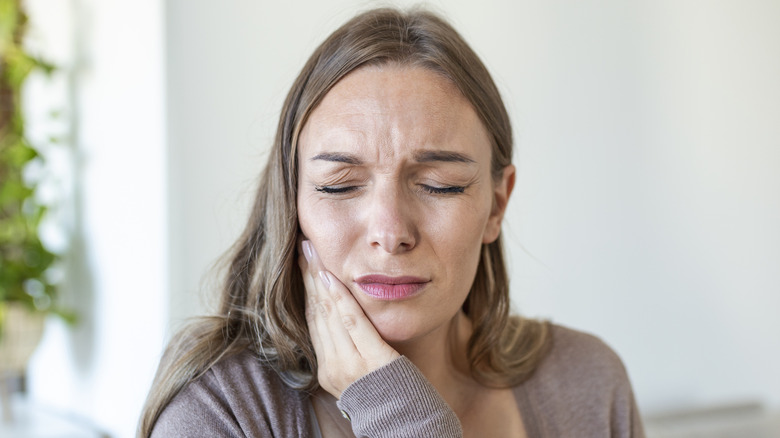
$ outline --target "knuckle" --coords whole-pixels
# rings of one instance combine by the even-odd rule
[[[310,304],[305,307],[305,318],[308,320],[312,320],[316,315],[316,306]]]
[[[350,314],[346,314],[342,316],[342,323],[345,328],[349,331],[350,331],[354,330],[357,326],[357,320],[355,316]]]
[[[317,306],[319,311],[323,316],[327,316],[331,313],[332,309],[332,306],[330,302],[324,301],[320,301]]]

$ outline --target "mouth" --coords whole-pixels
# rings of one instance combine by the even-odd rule
[[[430,280],[418,277],[409,276],[393,277],[381,275],[367,275],[355,279],[355,282],[366,295],[379,300],[392,301],[407,299],[416,295],[430,283]]]

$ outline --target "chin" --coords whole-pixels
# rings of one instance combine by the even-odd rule
[[[403,344],[414,340],[420,336],[420,333],[411,330],[407,327],[376,327],[380,335],[387,343],[392,345]]]
[[[371,320],[381,337],[389,344],[402,344],[414,341],[436,330],[442,324],[434,324],[430,317],[426,317],[423,315],[411,315],[407,313],[401,316],[389,314],[375,315],[376,316],[369,315],[369,319]]]

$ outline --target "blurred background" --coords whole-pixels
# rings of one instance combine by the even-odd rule
[[[518,178],[504,227],[515,311],[599,335],[619,353],[626,365],[651,437],[683,436],[711,427],[709,436],[780,436],[780,147],[780,2],[773,0],[437,1],[423,3],[448,18],[484,60],[501,90],[513,120]],[[240,234],[285,94],[310,53],[329,33],[357,12],[377,5],[411,5],[417,2],[207,0],[26,0],[30,24],[25,46],[60,68],[49,77],[34,73],[24,92],[31,141],[45,144],[53,134],[67,140],[47,152],[48,198],[55,204],[42,228],[43,240],[63,254],[60,299],[80,316],[77,326],[49,316],[41,342],[27,368],[27,396],[19,403],[18,424],[4,426],[9,436],[96,436],[131,437],[165,343],[186,318],[209,311],[215,289],[210,267]]]

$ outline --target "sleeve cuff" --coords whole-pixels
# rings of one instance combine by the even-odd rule
[[[462,432],[460,422],[455,414],[431,384],[408,358],[402,356],[386,365],[360,378],[344,390],[337,405],[351,422],[353,431],[357,437],[417,437],[421,436],[462,437]]]

